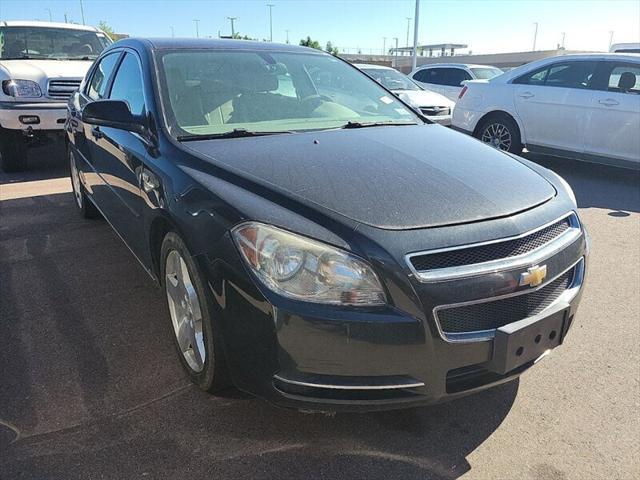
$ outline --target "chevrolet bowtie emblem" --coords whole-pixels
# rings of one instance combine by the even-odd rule
[[[519,286],[527,286],[535,287],[543,283],[547,273],[547,266],[545,265],[541,266],[538,265],[528,268],[527,272],[525,272],[520,275]]]

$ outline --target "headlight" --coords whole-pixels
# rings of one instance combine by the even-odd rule
[[[2,82],[2,90],[7,95],[15,97],[28,97],[32,98],[41,97],[42,93],[40,87],[36,82],[29,80],[6,80]]]
[[[247,222],[233,229],[232,236],[245,262],[264,285],[275,292],[289,298],[310,302],[340,305],[358,305],[362,306],[383,305],[387,302],[379,279],[368,264],[348,253],[316,241],[270,226],[254,222]]]

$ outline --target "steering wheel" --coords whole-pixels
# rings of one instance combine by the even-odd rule
[[[314,94],[306,97],[301,101],[303,108],[306,111],[308,108],[308,112],[312,112],[319,107],[322,103],[327,102],[334,102],[331,98],[325,95]]]

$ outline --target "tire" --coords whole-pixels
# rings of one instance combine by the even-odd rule
[[[489,116],[482,121],[475,136],[480,140],[496,148],[516,155],[521,153],[523,148],[519,129],[513,118],[505,114],[497,114]]]
[[[20,131],[0,129],[0,165],[5,172],[17,172],[25,170],[27,166],[27,150],[26,139]]]
[[[193,382],[203,390],[214,393],[230,386],[219,336],[214,331],[215,324],[213,316],[216,311],[211,296],[205,285],[204,276],[183,241],[177,233],[169,232],[163,240],[160,254],[161,284],[165,293],[175,344],[181,363]]]
[[[74,155],[70,148],[68,150],[68,155],[72,188],[76,206],[82,217],[89,219],[99,218],[101,215],[98,209],[88,197],[79,177],[79,172],[77,168],[77,163]]]

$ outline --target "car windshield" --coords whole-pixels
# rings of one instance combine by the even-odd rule
[[[98,57],[99,55],[110,42],[104,34],[85,30],[64,28],[34,27],[0,27],[0,60],[17,59],[34,59],[67,60],[77,59],[92,60]]]
[[[362,68],[362,70],[377,81],[390,90],[422,90],[407,77],[396,70],[391,69],[373,68]]]
[[[233,133],[262,132],[276,133],[337,128],[355,128],[380,124],[399,125],[422,123],[416,115],[373,81],[341,60],[328,54],[309,52],[287,52],[243,49],[225,50],[192,50],[159,51],[160,79],[165,117],[171,134],[178,137],[214,136]]]
[[[497,68],[475,67],[471,67],[470,69],[473,73],[476,79],[487,80],[495,77],[503,73],[503,71]]]

